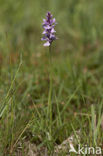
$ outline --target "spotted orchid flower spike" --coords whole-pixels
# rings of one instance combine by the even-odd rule
[[[50,46],[51,45],[53,41],[57,39],[55,35],[56,32],[54,28],[57,23],[56,22],[55,17],[54,19],[52,15],[49,11],[46,16],[46,19],[43,19],[43,24],[42,25],[44,29],[43,33],[42,34],[44,35],[41,40],[44,41],[46,41],[46,43],[44,43],[44,46]]]

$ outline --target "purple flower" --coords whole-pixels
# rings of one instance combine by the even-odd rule
[[[44,29],[44,30],[42,34],[44,35],[42,39],[40,40],[45,41],[47,42],[43,44],[45,45],[43,46],[50,46],[53,41],[57,39],[55,35],[56,32],[54,28],[57,23],[56,22],[55,17],[54,19],[52,15],[49,11],[46,16],[46,19],[43,19],[43,24],[42,25]]]

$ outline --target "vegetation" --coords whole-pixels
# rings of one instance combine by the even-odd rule
[[[92,0],[94,1],[86,0],[51,0],[53,1],[45,0],[7,0],[9,1],[0,0],[0,77],[0,156],[32,156],[34,151],[35,155],[44,156],[44,150],[49,155],[53,155],[56,147],[69,137],[73,135],[73,144],[76,149],[78,143],[82,145],[97,146],[102,147],[103,139],[103,80],[103,21],[102,17],[103,11],[103,0]],[[49,74],[50,72],[48,48],[43,47],[43,43],[41,41],[42,26],[41,25],[47,11],[51,11],[58,23],[56,27],[57,35],[59,39],[53,43],[52,50],[52,68],[53,82],[52,105],[52,121],[49,120],[48,94],[49,92]],[[65,151],[59,151],[58,155],[65,156],[70,150]]]

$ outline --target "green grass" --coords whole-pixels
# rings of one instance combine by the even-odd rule
[[[0,80],[0,152],[0,156],[13,156],[22,155],[24,156],[31,155],[27,152],[33,151],[33,147],[36,146],[37,154],[39,150],[41,156],[45,154],[42,153],[47,149],[49,155],[53,155],[56,146],[60,144],[69,137],[73,135],[73,144],[76,149],[78,143],[82,145],[98,146],[102,147],[103,139],[102,127],[103,121],[102,119],[103,113],[103,47],[102,43],[103,39],[103,33],[102,29],[103,25],[103,21],[102,17],[103,11],[103,0],[86,1],[84,0],[77,0],[61,1],[63,0],[43,1],[36,0],[24,1],[8,0],[8,2],[0,0]],[[43,47],[40,40],[42,31],[41,24],[47,10],[51,10],[57,20],[58,24],[56,29],[58,38],[60,38],[53,44],[52,51],[52,95],[50,89],[50,83],[49,74],[50,72],[48,48]],[[64,156],[66,155],[65,151],[61,151],[58,155]]]

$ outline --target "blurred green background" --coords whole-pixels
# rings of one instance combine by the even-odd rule
[[[100,47],[102,43],[103,33],[102,29],[103,27],[102,12],[103,14],[103,1],[101,0],[50,0],[17,0],[7,0],[9,1],[4,0],[0,0],[0,49],[2,52],[5,51],[6,40],[4,43],[4,41],[7,35],[12,45],[11,48],[15,53],[15,49],[22,47],[26,49],[26,51],[30,50],[30,52],[32,48],[33,52],[37,51],[42,48],[40,39],[41,37],[42,29],[41,25],[42,23],[42,19],[46,17],[45,16],[47,11],[51,11],[52,13],[55,17],[58,23],[56,30],[57,30],[57,35],[59,39],[55,44],[56,48],[58,51],[73,50],[76,48],[77,52],[79,49],[86,51],[88,47],[89,48],[95,49],[99,46]]]
[[[92,144],[97,141],[98,146],[102,141],[102,130],[100,131],[101,118],[103,103],[103,48],[103,0],[0,0],[0,143],[0,149],[3,156],[4,156],[4,150],[6,154],[14,152],[19,140],[25,142],[22,138],[23,135],[30,141],[37,145],[38,144],[44,145],[51,150],[51,143],[47,136],[48,132],[49,120],[47,116],[48,102],[49,78],[49,69],[48,48],[43,47],[43,42],[41,41],[42,33],[42,20],[45,18],[47,11],[50,11],[56,19],[57,22],[56,29],[58,39],[53,44],[52,50],[53,64],[52,66],[53,70],[53,95],[52,99],[53,109],[53,136],[52,145],[59,144],[67,138],[76,130],[81,129],[81,141],[83,144],[88,143]],[[26,130],[25,128],[29,121],[31,126]],[[92,119],[94,122],[91,121],[91,106],[93,103],[92,112]],[[37,107],[39,114],[35,111],[35,107]],[[97,129],[95,127],[97,122],[99,122]],[[70,126],[72,122],[73,126]],[[93,132],[95,128],[96,132]],[[90,135],[88,139],[88,134]]]

